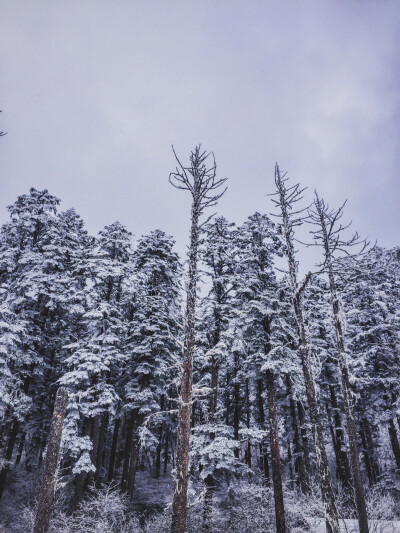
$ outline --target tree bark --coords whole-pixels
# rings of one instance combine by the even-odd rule
[[[193,357],[195,342],[195,313],[197,290],[197,263],[199,232],[199,213],[194,201],[192,209],[191,242],[189,252],[189,283],[187,297],[185,339],[180,397],[179,418],[177,436],[175,485],[172,508],[172,514],[171,533],[185,533],[187,499],[190,434],[190,422],[191,414]]]
[[[119,430],[121,422],[120,418],[116,418],[114,426],[111,448],[109,463],[108,470],[108,479],[109,484],[113,480],[114,476],[114,470],[116,458],[117,444],[118,442]]]
[[[399,442],[396,428],[393,419],[390,419],[389,422],[388,430],[390,438],[391,445],[397,468],[400,469],[400,446]]]
[[[38,504],[33,533],[47,533],[49,529],[50,518],[54,493],[61,441],[63,425],[68,398],[68,394],[66,390],[60,387],[57,392],[50,431],[47,446],[46,456],[45,458]]]
[[[274,377],[271,371],[269,369],[266,373],[266,379],[268,395],[268,401],[270,425],[270,437],[271,457],[275,507],[276,527],[277,533],[286,533],[285,516],[281,470],[279,437],[278,433],[277,408],[276,403]]]
[[[0,473],[0,500],[2,496],[5,488],[8,472],[10,467],[10,463],[13,453],[14,447],[20,424],[18,420],[14,420],[12,424],[11,430],[8,441],[4,458],[6,462],[2,469]]]
[[[295,472],[298,477],[298,483],[303,493],[308,494],[310,489],[309,484],[309,480],[306,474],[304,463],[304,457],[300,438],[300,434],[295,401],[292,395],[292,391],[289,374],[287,377],[287,391],[289,398],[291,418],[292,417],[294,462]]]

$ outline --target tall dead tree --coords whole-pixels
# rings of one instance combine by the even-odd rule
[[[190,426],[192,395],[192,380],[193,358],[195,343],[195,313],[197,292],[198,270],[198,252],[201,227],[210,220],[211,216],[200,225],[200,218],[206,208],[216,205],[219,199],[224,193],[226,188],[220,190],[227,179],[217,179],[215,159],[212,155],[212,165],[207,167],[207,160],[211,154],[201,150],[200,144],[191,152],[189,166],[183,166],[173,149],[177,164],[176,170],[170,174],[169,181],[175,188],[189,191],[192,197],[190,242],[188,254],[188,261],[189,265],[186,308],[185,313],[184,342],[182,368],[182,376],[179,402],[179,414],[177,438],[175,483],[172,507],[172,514],[171,533],[185,533],[187,499]]]
[[[312,274],[308,274],[301,284],[298,280],[298,262],[295,257],[294,238],[294,229],[304,222],[304,209],[296,209],[296,205],[302,198],[303,190],[298,183],[288,188],[286,174],[282,175],[276,163],[275,172],[276,193],[272,196],[278,197],[272,201],[279,208],[283,237],[285,245],[284,251],[288,264],[288,275],[290,283],[292,304],[297,324],[301,362],[314,442],[322,496],[326,520],[327,533],[340,533],[338,515],[323,435],[323,429],[320,415],[307,338],[303,311],[302,294]]]
[[[359,253],[363,252],[368,244],[364,241],[360,240],[357,232],[347,239],[342,236],[344,231],[348,228],[350,224],[343,226],[341,222],[345,203],[338,209],[332,209],[315,193],[315,199],[313,205],[309,210],[309,222],[317,228],[311,232],[314,237],[314,245],[322,247],[324,256],[323,261],[320,265],[328,276],[332,308],[332,316],[335,333],[338,356],[338,364],[341,377],[342,392],[343,396],[350,455],[350,463],[354,489],[355,499],[357,509],[360,533],[368,533],[369,531],[364,489],[361,473],[356,428],[347,360],[341,309],[336,280],[336,274],[340,266],[340,257],[354,256],[349,250],[355,246],[361,246]]]
[[[55,486],[63,426],[68,398],[68,394],[66,390],[60,387],[57,391],[54,407],[50,431],[48,439],[46,455],[44,461],[41,485],[39,495],[38,507],[37,508],[33,533],[47,533],[49,529],[49,525]]]

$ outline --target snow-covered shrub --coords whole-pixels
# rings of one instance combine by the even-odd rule
[[[366,498],[368,516],[370,520],[400,520],[400,515],[398,501],[393,492],[383,491],[379,488],[375,487],[367,491]]]

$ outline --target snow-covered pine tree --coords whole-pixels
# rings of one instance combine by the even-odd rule
[[[83,327],[77,340],[64,347],[70,354],[65,360],[68,369],[58,382],[64,386],[73,394],[75,399],[68,408],[67,418],[66,445],[70,457],[74,460],[73,473],[76,477],[75,482],[75,492],[72,504],[73,509],[79,503],[87,476],[89,483],[94,481],[98,487],[103,477],[104,459],[103,450],[110,416],[114,415],[118,398],[115,386],[127,357],[123,350],[123,344],[126,328],[121,301],[123,282],[129,270],[131,255],[131,235],[121,223],[115,222],[101,231],[94,250],[88,261],[88,271],[91,277],[86,283],[86,308],[82,318]]]
[[[129,427],[125,447],[125,470],[122,481],[123,486],[132,495],[137,467],[139,451],[141,445],[151,448],[156,458],[156,474],[160,474],[161,447],[165,437],[165,433],[170,424],[166,412],[169,402],[168,395],[178,354],[178,341],[180,334],[180,287],[181,267],[177,253],[173,250],[174,240],[159,229],[140,239],[133,256],[133,267],[135,278],[134,293],[125,299],[125,304],[130,306],[131,314],[124,349],[129,358],[126,364],[126,374],[120,384],[124,388],[121,392],[124,402],[123,410]]]
[[[24,418],[11,416],[5,426],[10,428],[5,439],[6,454],[11,461],[16,442],[18,442],[18,461],[25,448],[27,468],[32,469],[40,463],[45,445],[48,427],[50,422],[55,392],[55,383],[58,376],[57,358],[62,342],[63,318],[64,311],[63,278],[64,264],[53,241],[60,228],[57,212],[59,201],[46,190],[40,191],[32,188],[28,194],[19,196],[16,202],[8,208],[11,220],[2,227],[1,249],[2,281],[8,288],[7,302],[10,309],[24,326],[23,345],[23,357],[18,361],[15,374],[21,388],[15,394],[27,397],[31,400],[31,408]],[[0,492],[3,490],[7,471],[7,464],[0,476]]]

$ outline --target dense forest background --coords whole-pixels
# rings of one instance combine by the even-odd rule
[[[284,500],[286,531],[308,531],[312,526],[310,518],[325,516],[321,499],[321,467],[310,403],[310,391],[304,377],[304,343],[308,346],[312,385],[315,389],[336,505],[341,518],[357,518],[352,449],[346,409],[344,372],[347,367],[361,478],[369,519],[399,519],[400,475],[400,359],[399,346],[400,248],[389,249],[368,245],[338,220],[351,214],[345,206],[333,212],[316,196],[311,207],[302,212],[314,199],[296,186],[284,190],[298,194],[289,233],[279,205],[266,199],[265,213],[253,213],[238,226],[219,215],[202,219],[199,228],[193,379],[191,406],[187,531],[272,531]],[[0,528],[8,532],[32,530],[57,389],[62,386],[68,393],[51,531],[169,531],[176,461],[182,363],[187,327],[186,297],[189,280],[185,261],[174,251],[174,239],[159,229],[136,239],[118,220],[103,228],[95,238],[86,232],[83,219],[73,209],[61,210],[60,200],[47,191],[33,188],[8,207],[10,217],[0,230],[0,496]],[[303,241],[318,246],[318,205],[326,214],[333,235],[341,235],[328,262],[322,245],[315,271],[301,278],[295,249],[308,247],[295,239],[294,231],[300,229]],[[345,340],[343,354],[338,347],[338,326]],[[305,321],[302,334],[298,310]],[[337,293],[332,294],[331,273]]]

